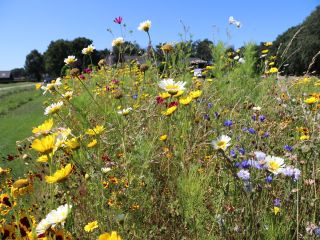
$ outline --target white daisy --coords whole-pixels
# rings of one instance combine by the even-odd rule
[[[148,32],[151,27],[151,22],[150,20],[146,20],[146,21],[140,23],[138,29],[138,30]]]
[[[67,64],[65,65],[70,65],[76,62],[77,60],[78,59],[74,56],[68,56],[68,57],[64,59],[64,62]]]
[[[284,160],[283,158],[267,155],[265,159],[265,165],[269,171],[276,175],[282,172],[284,167],[285,167]]]
[[[59,102],[51,104],[50,106],[46,107],[44,114],[47,115],[55,113],[59,111],[63,105],[63,103],[64,102],[60,101]]]
[[[168,92],[169,94],[174,95],[181,91],[185,90],[185,86],[186,82],[181,82],[183,81],[176,82],[172,79],[162,79],[158,85],[158,86]]]
[[[231,141],[231,138],[229,136],[225,135],[221,135],[217,140],[211,142],[213,146],[216,150],[221,149],[225,151],[227,148],[227,147],[231,145],[229,142]]]

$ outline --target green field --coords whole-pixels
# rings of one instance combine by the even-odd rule
[[[0,86],[0,97],[1,101],[0,110],[0,156],[4,158],[9,154],[17,154],[16,145],[16,140],[22,140],[31,135],[32,127],[40,123],[44,118],[42,106],[42,103],[44,99],[40,92],[36,91],[32,84],[31,86],[22,86],[22,84],[13,85],[4,84]],[[17,86],[17,88],[10,88],[13,86]],[[1,165],[5,164],[2,160]]]

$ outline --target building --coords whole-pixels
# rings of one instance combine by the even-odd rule
[[[0,83],[8,83],[13,82],[13,77],[11,71],[0,71]]]

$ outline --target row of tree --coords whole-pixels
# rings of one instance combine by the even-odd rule
[[[29,78],[40,81],[45,73],[53,77],[60,76],[64,69],[64,59],[69,55],[73,55],[78,59],[77,63],[77,67],[81,69],[92,63],[96,66],[100,59],[106,58],[112,52],[117,61],[119,50],[116,46],[111,51],[107,49],[94,51],[90,58],[87,56],[82,54],[82,49],[93,43],[93,41],[82,36],[71,41],[63,40],[62,39],[51,42],[46,51],[42,54],[37,50],[32,50],[26,57],[24,68],[13,69],[12,73],[14,77],[19,77],[26,76]],[[192,42],[192,57],[198,57],[205,60],[212,60],[211,51],[210,47],[212,47],[213,43],[207,39],[200,41]],[[145,49],[141,48],[137,43],[125,42],[122,48],[123,54],[128,55],[141,55],[145,53]],[[158,44],[155,48],[159,60],[164,60],[161,48],[162,44]]]

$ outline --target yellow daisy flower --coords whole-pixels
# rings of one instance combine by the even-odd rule
[[[47,120],[45,120],[42,124],[38,126],[33,128],[32,133],[37,134],[46,134],[52,129],[53,123],[53,119],[51,118]]]
[[[159,137],[160,142],[161,141],[165,141],[167,139],[167,135],[165,134]]]
[[[60,182],[66,179],[70,174],[73,168],[74,167],[70,164],[67,164],[64,168],[60,168],[62,169],[56,171],[52,176],[45,176],[45,178],[46,182],[51,184],[54,183]]]
[[[172,113],[176,111],[177,107],[178,106],[173,106],[167,109],[167,110],[162,112],[163,115],[168,116],[172,114]]]
[[[189,95],[192,99],[196,99],[202,95],[202,91],[200,90],[196,90],[198,91],[191,91],[189,94]]]
[[[56,137],[55,135],[49,135],[40,139],[35,139],[32,144],[31,147],[33,149],[43,154],[48,154],[52,152],[54,150]]]
[[[191,96],[189,96],[187,97],[179,100],[180,105],[181,104],[186,105],[190,104],[193,99]]]
[[[91,232],[95,229],[98,228],[98,221],[94,221],[89,223],[84,227],[85,232],[86,231],[87,232]]]
[[[105,130],[104,126],[100,125],[95,126],[93,129],[88,129],[86,132],[86,134],[91,135],[98,135],[104,131]]]
[[[91,148],[97,145],[97,141],[98,140],[94,139],[88,144],[87,143],[87,147]]]
[[[110,233],[105,233],[101,234],[98,238],[98,240],[121,240],[123,239],[119,236],[121,235],[118,235],[116,231],[112,231],[110,235]]]

